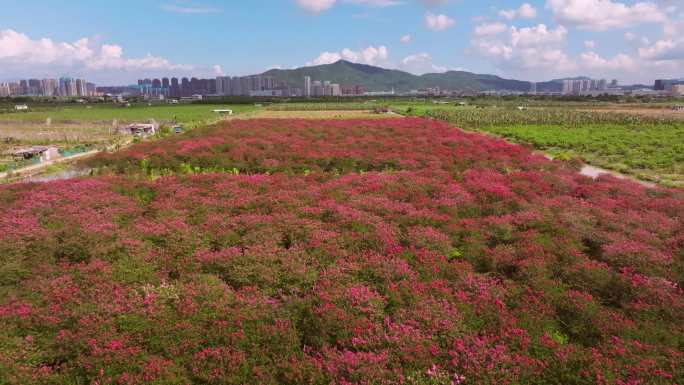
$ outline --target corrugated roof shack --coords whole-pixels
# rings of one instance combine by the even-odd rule
[[[47,146],[34,146],[27,148],[21,149],[14,151],[12,155],[17,158],[20,158],[26,160],[32,160],[37,159],[42,162],[53,160],[60,158],[61,156],[57,147]]]
[[[134,123],[128,125],[121,130],[124,134],[128,134],[140,137],[149,136],[153,135],[157,132],[158,128],[158,124],[154,123]]]

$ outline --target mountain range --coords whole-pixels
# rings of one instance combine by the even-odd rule
[[[335,63],[291,69],[273,69],[261,74],[265,76],[272,76],[277,82],[285,82],[291,87],[303,87],[303,80],[305,76],[310,76],[312,80],[329,81],[345,86],[362,85],[367,91],[388,91],[393,89],[397,92],[404,92],[437,87],[447,90],[476,91],[501,90],[528,92],[531,86],[531,82],[503,78],[493,75],[479,74],[463,71],[449,71],[442,73],[429,73],[422,75],[415,75],[404,71],[379,67],[340,60]],[[537,83],[537,92],[557,92],[562,90],[562,79],[552,80],[552,81]]]

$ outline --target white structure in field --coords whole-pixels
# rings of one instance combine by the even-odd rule
[[[212,111],[220,115],[229,115],[229,116],[233,115],[233,110],[229,109],[216,109]]]
[[[123,133],[132,135],[142,137],[153,135],[157,132],[158,128],[158,124],[154,123],[150,123],[146,124],[142,123],[134,123],[128,125],[122,129]]]

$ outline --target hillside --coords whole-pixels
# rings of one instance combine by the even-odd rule
[[[373,91],[391,90],[393,88],[398,92],[404,92],[412,90],[439,87],[443,89],[471,91],[499,90],[526,91],[530,90],[530,82],[502,78],[494,75],[478,74],[462,71],[450,71],[443,73],[431,73],[418,76],[404,71],[387,69],[341,60],[331,64],[306,67],[288,70],[274,69],[266,72],[261,75],[273,76],[277,81],[287,82],[291,87],[302,87],[304,76],[309,76],[314,80],[326,80],[344,85],[361,85],[368,90]],[[559,83],[553,82],[538,83],[538,91],[560,91]]]

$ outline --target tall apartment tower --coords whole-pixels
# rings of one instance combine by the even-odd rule
[[[172,78],[171,79],[170,92],[170,96],[173,97],[180,97],[181,95],[181,91],[178,78],[174,77]]]
[[[311,97],[312,85],[311,77],[309,76],[305,76],[304,79],[304,96],[307,97]]]

